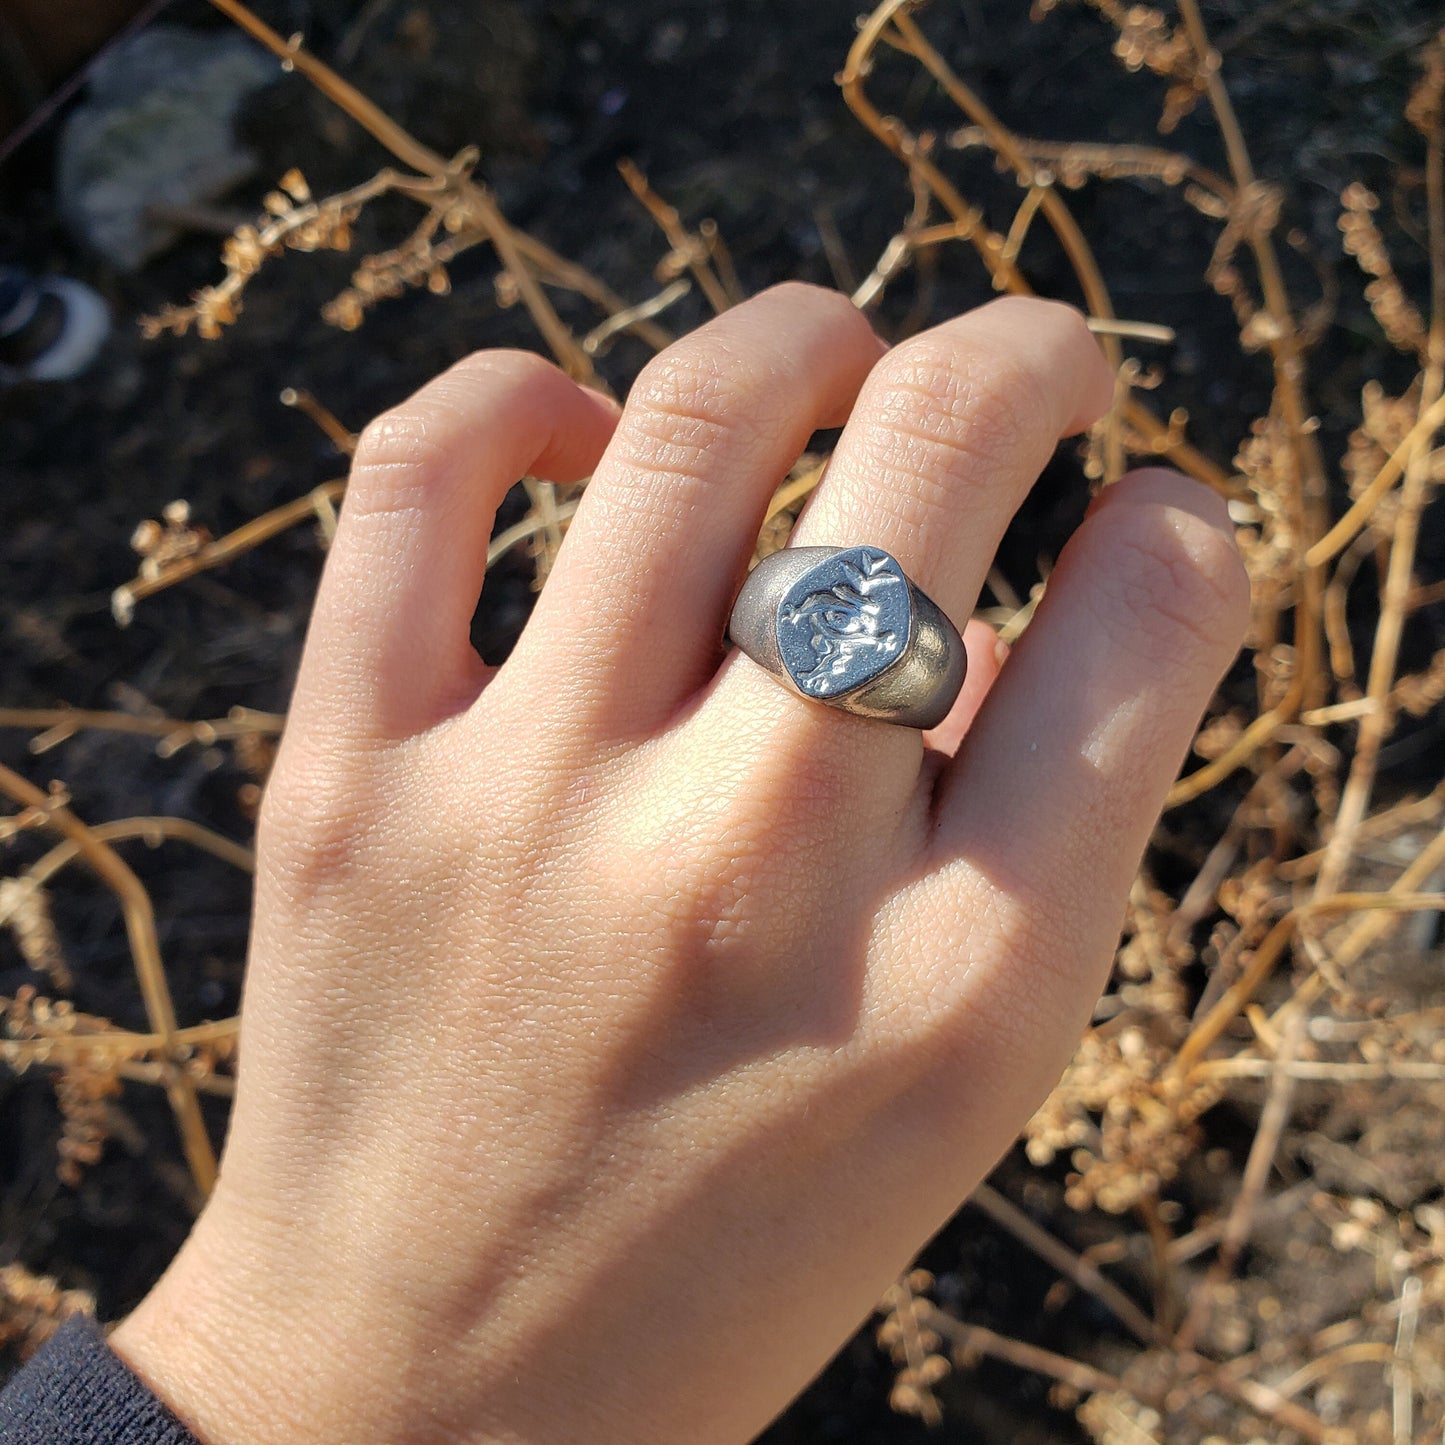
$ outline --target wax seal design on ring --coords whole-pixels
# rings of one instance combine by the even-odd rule
[[[850,547],[788,547],[763,559],[747,578],[734,605],[727,634],[749,658],[793,691],[835,709],[907,727],[926,729],[941,723],[961,690],[967,658],[960,634],[936,604],[906,576],[896,559],[879,547],[862,545]]]
[[[800,691],[825,700],[866,684],[900,659],[911,632],[912,610],[907,582],[895,559],[878,549],[860,547],[837,552],[808,570],[788,589],[777,612],[777,635],[781,659]]]

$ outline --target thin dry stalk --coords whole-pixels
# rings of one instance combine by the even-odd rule
[[[883,115],[868,96],[866,85],[879,46],[892,45],[922,64],[963,112],[984,131],[993,150],[1012,167],[1024,187],[1039,185],[1043,179],[1023,147],[974,92],[946,64],[908,13],[914,0],[886,0],[865,19],[838,80],[845,99],[858,119],[905,164],[954,222],[951,238],[970,242],[1000,289],[1029,296],[1034,290],[1005,253],[1005,239],[989,229],[977,208],[969,204],[926,153],[926,148],[895,118]],[[1062,197],[1051,185],[1038,204],[1074,266],[1091,315],[1106,321],[1116,314],[1093,253]],[[1139,402],[1131,398],[1123,414],[1141,441],[1141,450],[1155,452],[1227,496],[1232,489],[1229,477]],[[1123,357],[1111,337],[1102,338],[1106,355],[1117,370]]]
[[[126,627],[133,616],[136,603],[195,575],[228,562],[286,530],[315,516],[318,496],[333,504],[343,496],[347,482],[339,479],[321,485],[305,495],[275,508],[255,518],[222,537],[206,543],[158,568],[150,576],[143,573],[115,590],[112,597],[112,610],[118,624]]]
[[[690,272],[715,314],[720,314],[734,304],[712,266],[712,248],[704,238],[688,231],[676,209],[656,193],[647,178],[633,162],[625,158],[618,162],[618,170],[629,189],[664,233],[672,249],[659,265],[655,274],[658,281],[665,284],[675,281],[684,269]]]
[[[120,857],[73,813],[22,776],[0,764],[0,790],[22,807],[43,810],[49,825],[64,835],[96,875],[111,889],[121,906],[137,978],[152,1029],[160,1037],[170,1070],[165,1089],[177,1121],[187,1161],[197,1188],[204,1197],[213,1189],[216,1176],[216,1161],[192,1081],[181,1066],[175,1043],[177,1024],[157,940],[153,906],[146,888]]]
[[[266,736],[279,735],[284,726],[285,716],[240,708],[232,709],[225,718],[185,722],[160,716],[137,715],[115,711],[92,711],[77,709],[26,709],[0,708],[0,728],[13,728],[36,732],[29,745],[31,753],[42,754],[86,729],[156,737],[158,755],[168,757],[190,744],[207,747],[219,742],[258,734]]]
[[[359,91],[295,41],[285,39],[251,12],[240,0],[210,0],[213,5],[307,80],[367,131],[405,165],[439,183],[454,186],[463,215],[459,229],[467,225],[484,233],[494,248],[504,270],[563,369],[579,380],[592,380],[595,374],[591,363],[551,305],[518,243],[516,233],[503,217],[490,191],[466,176],[456,174],[445,159],[422,144]]]
[[[1218,1253],[1204,1283],[1195,1292],[1187,1317],[1174,1338],[1175,1347],[1189,1351],[1204,1332],[1220,1285],[1233,1274],[1236,1264],[1251,1235],[1255,1217],[1287,1123],[1297,1076],[1290,1070],[1304,1035],[1304,1016],[1298,1012],[1291,1017],[1275,1057],[1264,1106],[1257,1125],[1238,1192],[1226,1221]]]
[[[146,816],[121,819],[90,826],[90,833],[97,840],[105,844],[136,839],[155,849],[164,841],[179,841],[200,849],[244,872],[255,873],[255,852],[192,820],[167,816]],[[26,869],[24,876],[39,886],[46,884],[71,863],[83,855],[74,840],[67,840],[53,848]]]
[[[970,1197],[970,1202],[1080,1289],[1104,1304],[1125,1327],[1146,1345],[1160,1343],[1161,1336],[1154,1322],[1127,1294],[1110,1280],[1093,1264],[1076,1253],[1039,1226],[1025,1213],[989,1185],[983,1184]]]
[[[1169,1072],[1175,1080],[1187,1079],[1195,1065],[1250,1000],[1282,956],[1300,923],[1307,918],[1330,914],[1379,909],[1393,913],[1423,910],[1437,911],[1445,907],[1445,894],[1398,891],[1393,888],[1383,893],[1339,894],[1300,905],[1278,921],[1254,954],[1242,975],[1193,1029],[1176,1056]]]

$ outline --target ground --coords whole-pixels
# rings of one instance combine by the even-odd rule
[[[136,320],[217,277],[218,236],[196,233],[133,275],[118,275],[74,244],[57,218],[51,186],[54,127],[33,139],[0,173],[0,255],[84,276],[111,301],[118,327],[99,369],[80,383],[0,392],[0,514],[6,706],[156,709],[175,718],[221,717],[233,705],[284,711],[322,553],[312,528],[298,528],[227,567],[143,603],[124,631],[111,619],[110,591],[134,570],[127,542],[137,522],[183,497],[196,520],[218,534],[345,471],[340,457],[304,417],[277,402],[283,387],[307,388],[355,428],[475,346],[539,344],[521,309],[499,305],[491,256],[478,249],[454,266],[449,297],[414,292],[381,306],[351,335],[324,324],[318,310],[347,281],[348,257],[287,255],[250,287],[240,321],[219,340],[142,340]],[[679,4],[652,0],[393,0],[266,0],[256,9],[285,33],[297,32],[424,141],[448,155],[473,142],[507,216],[632,300],[648,296],[665,243],[617,176],[616,161],[630,157],[689,223],[715,218],[748,291],[788,277],[835,284],[866,274],[909,206],[902,168],[851,118],[833,82],[853,35],[854,6],[839,0]],[[1310,364],[1326,452],[1338,456],[1369,376],[1402,390],[1410,371],[1381,338],[1338,243],[1338,194],[1357,178],[1387,197],[1410,141],[1401,118],[1415,51],[1439,22],[1432,5],[1378,0],[1217,1],[1206,8],[1260,173],[1288,190],[1289,277],[1303,305],[1337,293],[1335,318]],[[0,1077],[0,1256],[95,1292],[101,1317],[117,1316],[142,1295],[187,1231],[193,1202],[163,1099],[130,1085],[105,1157],[72,1189],[54,1177],[54,1096],[42,1077]],[[1267,363],[1241,360],[1229,307],[1200,284],[1214,232],[1159,189],[1091,186],[1072,199],[1125,314],[1177,327],[1158,403],[1188,406],[1194,442],[1226,469],[1247,424],[1269,404]],[[1019,0],[937,0],[918,17],[948,60],[1022,133],[1048,138],[1153,142],[1163,84],[1124,72],[1109,54],[1114,32],[1090,12],[1062,9],[1035,25]],[[60,776],[89,821],[153,812],[193,817],[236,839],[250,835],[245,775],[228,752],[193,747],[162,759],[147,740],[87,733],[36,759],[19,732],[0,733],[0,758],[42,783]],[[964,1209],[923,1259],[970,1321],[1066,1354],[1084,1353],[1119,1326],[1087,1295],[1059,1300],[1053,1271],[975,1209]],[[234,1011],[248,925],[246,880],[214,859],[172,847],[131,852],[155,898],[179,1016],[188,1021]],[[279,76],[241,118],[258,174],[224,203],[242,220],[281,173],[298,166],[318,194],[361,181],[384,161],[379,149],[297,76]],[[894,1370],[865,1330],[767,1438],[771,1441],[912,1441],[927,1431],[887,1406]],[[1040,1375],[993,1364],[946,1387],[944,1439],[1037,1442],[1085,1439]],[[55,889],[80,1008],[137,1028],[144,1018],[112,899],[76,871]],[[1078,519],[1088,494],[1075,456],[1053,465],[1010,534],[1001,563],[1021,591]],[[994,1185],[1076,1249],[1116,1236],[1118,1221],[1064,1208],[1061,1168],[1036,1170],[1017,1155],[1002,1164]],[[925,288],[908,278],[890,294],[878,324],[888,332],[986,299],[988,277],[959,249],[943,256]],[[1189,1210],[1211,1207],[1236,1178],[1255,1120],[1222,1107],[1209,1121],[1211,1147],[1179,1183]],[[499,660],[524,619],[530,593],[520,559],[490,579],[477,626],[484,652]],[[1380,781],[1387,796],[1430,781],[1439,713],[1386,750]],[[1219,818],[1206,807],[1190,815],[1157,860],[1164,875],[1196,865]],[[932,87],[880,77],[880,92],[915,127],[945,117]],[[1077,300],[1063,260],[1041,241],[1024,249],[1025,268],[1039,290]],[[362,219],[358,249],[375,250],[403,234],[408,214],[399,202]],[[1203,115],[1187,118],[1171,142],[1222,166],[1219,142]],[[1420,664],[1445,641],[1439,607],[1406,634],[1407,664]],[[1250,1270],[1264,1278],[1290,1267],[1289,1240],[1262,1233]],[[647,353],[625,341],[603,363],[619,391]],[[1012,186],[975,161],[969,194],[1006,204]],[[166,19],[205,27],[225,24],[199,0],[174,0]],[[1314,1287],[1326,1319],[1353,1285],[1325,1270]],[[1445,536],[1437,524],[1422,539],[1421,575],[1439,576]],[[31,978],[8,943],[0,954],[0,993]],[[703,319],[696,295],[665,317],[675,331]],[[1400,270],[1419,295],[1424,253],[1403,250]],[[563,314],[582,332],[596,319],[583,303],[562,299]],[[1146,1304],[1149,1282],[1126,1260],[1119,1277]]]

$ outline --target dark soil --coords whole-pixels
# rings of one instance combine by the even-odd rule
[[[110,300],[118,325],[100,366],[81,383],[0,392],[0,518],[6,706],[152,707],[177,718],[217,717],[234,705],[284,710],[322,557],[312,531],[300,527],[228,567],[141,604],[130,629],[115,628],[108,594],[134,570],[126,542],[135,524],[178,496],[217,534],[345,470],[319,432],[276,400],[284,386],[308,388],[355,427],[478,345],[539,345],[523,311],[498,305],[491,257],[477,250],[457,263],[449,299],[417,293],[379,307],[355,335],[325,326],[318,309],[347,282],[350,258],[287,255],[250,287],[241,321],[220,340],[141,341],[135,319],[218,277],[217,237],[197,234],[132,276],[116,275],[72,244],[54,212],[52,127],[25,146],[0,174],[0,257],[82,276]],[[789,277],[836,284],[819,227],[836,226],[854,271],[864,275],[908,209],[902,169],[848,115],[833,80],[852,37],[856,0],[735,0],[725,5],[656,0],[401,0],[375,7],[361,36],[356,0],[263,0],[257,11],[328,59],[354,46],[347,74],[427,143],[447,153],[474,142],[508,216],[633,299],[648,295],[665,244],[616,176],[615,161],[631,156],[689,221],[715,217],[749,290]],[[1306,303],[1337,287],[1338,312],[1312,364],[1327,456],[1338,456],[1368,376],[1402,387],[1408,368],[1381,340],[1337,243],[1337,195],[1354,178],[1388,197],[1401,157],[1413,153],[1401,117],[1416,48],[1440,21],[1425,0],[1218,0],[1206,7],[1261,175],[1288,187],[1295,293]],[[55,1182],[56,1105],[45,1078],[0,1076],[0,1264],[13,1260],[95,1292],[104,1319],[135,1304],[187,1232],[193,1203],[163,1099],[136,1085],[121,1100],[130,1123],[76,1190]],[[1223,465],[1270,394],[1265,362],[1240,359],[1230,308],[1200,284],[1214,234],[1172,195],[1116,184],[1072,197],[1124,314],[1176,326],[1158,404],[1189,406],[1194,441]],[[1112,32],[1087,13],[1064,10],[1034,26],[1020,0],[940,0],[919,17],[941,50],[1021,132],[1050,138],[1152,141],[1163,85],[1126,75],[1110,55]],[[146,741],[86,733],[38,760],[15,732],[0,734],[0,758],[41,782],[63,777],[83,818],[175,813],[244,839],[252,826],[237,792],[247,778],[226,753],[192,748],[163,761]],[[154,895],[180,1018],[220,1017],[236,1007],[248,925],[246,880],[190,850],[129,850]],[[1087,1298],[1043,1305],[1056,1277],[975,1211],[965,1209],[924,1256],[967,1319],[1069,1353],[1117,1327]],[[232,201],[241,220],[276,176],[299,165],[318,194],[356,183],[384,162],[376,146],[295,76],[282,77],[248,106],[243,129],[260,162],[256,180]],[[906,1442],[927,1432],[888,1410],[892,1368],[863,1332],[768,1437],[771,1442]],[[80,1007],[134,1028],[144,1020],[114,902],[76,871],[55,890]],[[946,1440],[1038,1442],[1084,1438],[1039,1377],[993,1365],[946,1389]],[[1003,568],[1023,589],[1080,516],[1087,495],[1076,461],[1061,456],[1024,509],[1004,551]],[[885,330],[943,317],[989,296],[988,280],[961,248],[891,291],[879,324]],[[1081,1248],[1119,1227],[1065,1211],[1056,1182],[1007,1160],[994,1183],[1062,1237]],[[490,580],[478,622],[483,650],[498,660],[524,620],[529,594],[520,562]],[[902,66],[880,71],[877,91],[915,126],[957,124],[934,91]],[[1039,290],[1077,300],[1063,260],[1040,233],[1023,258]],[[1385,757],[1385,789],[1414,779],[1439,737],[1423,728]],[[410,220],[401,205],[377,207],[360,225],[359,251],[391,244]],[[1004,222],[1016,190],[974,160],[968,187]],[[1187,119],[1171,142],[1222,168],[1219,143],[1202,115]],[[1406,666],[1443,644],[1438,607],[1408,634]],[[605,363],[619,391],[646,354],[627,341]],[[164,18],[205,27],[221,23],[200,0],[176,0]],[[32,980],[7,940],[0,947],[0,993]],[[1171,844],[1190,856],[1209,841],[1203,813]],[[1438,526],[1426,536],[1422,566],[1439,575],[1445,541]],[[596,320],[582,303],[562,298],[563,314],[583,331]],[[677,330],[703,319],[692,297],[666,319]],[[1420,281],[1424,256],[1409,248],[1398,257],[1408,281]],[[12,845],[6,871],[33,845]]]

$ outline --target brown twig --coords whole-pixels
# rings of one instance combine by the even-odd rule
[[[244,872],[255,873],[255,852],[192,820],[168,816],[145,816],[121,819],[89,826],[92,837],[103,843],[138,840],[155,849],[164,841],[184,842],[219,859]],[[81,855],[78,845],[69,839],[52,849],[25,869],[25,876],[43,885]]]
[[[341,454],[350,457],[354,455],[359,434],[345,427],[343,423],[308,390],[287,387],[280,394],[279,400],[284,407],[297,409],[317,426]]]
[[[1154,1323],[1127,1294],[1104,1275],[1096,1266],[1080,1256],[1039,1226],[1023,1211],[989,1185],[983,1184],[976,1189],[969,1201],[1080,1289],[1104,1304],[1125,1327],[1145,1344],[1160,1343],[1161,1335]]]
[[[176,1042],[177,1023],[157,940],[153,907],[145,886],[108,844],[96,838],[93,831],[61,803],[12,770],[0,764],[0,790],[21,806],[43,811],[48,825],[62,833],[97,876],[112,890],[121,906],[136,973],[152,1030],[158,1036],[171,1071],[165,1088],[177,1121],[191,1174],[202,1195],[209,1194],[216,1179],[216,1161],[193,1084],[180,1064]]]
[[[1257,1125],[1237,1195],[1227,1218],[1217,1256],[1203,1284],[1195,1290],[1188,1315],[1175,1337],[1174,1344],[1181,1349],[1192,1349],[1207,1325],[1219,1288],[1231,1275],[1252,1231],[1257,1209],[1273,1165],[1288,1117],[1296,1076],[1289,1070],[1303,1037],[1304,1016],[1296,1012],[1284,1032],[1269,1083],[1264,1106]]]
[[[684,266],[690,272],[715,314],[720,314],[733,304],[711,266],[710,249],[704,239],[687,231],[677,210],[659,196],[639,168],[630,159],[624,158],[617,162],[618,170],[629,189],[663,232],[673,250],[658,269],[657,279],[662,282],[672,282]]]
[[[1252,957],[1244,972],[1210,1011],[1196,1024],[1176,1055],[1169,1073],[1178,1081],[1188,1077],[1196,1063],[1256,992],[1278,961],[1300,923],[1306,918],[1328,914],[1379,909],[1395,912],[1445,908],[1445,894],[1424,894],[1390,890],[1380,893],[1341,894],[1300,905],[1277,922]]]
[[[966,115],[985,130],[996,152],[1012,166],[1024,186],[1038,183],[1037,169],[1015,138],[940,57],[906,11],[912,0],[885,0],[864,21],[838,80],[845,99],[857,118],[921,180],[955,223],[955,237],[972,243],[992,277],[1002,278],[1002,288],[1014,294],[1033,295],[1032,287],[1003,253],[1004,243],[924,153],[916,137],[894,118],[884,116],[867,96],[866,79],[872,68],[874,52],[886,38],[922,63]],[[1227,496],[1232,490],[1231,480],[1220,468],[1175,434],[1142,403],[1130,399],[1123,414],[1145,450],[1152,450]],[[1062,198],[1052,186],[1040,204],[1042,213],[1058,236],[1078,274],[1090,313],[1104,321],[1114,317],[1114,308],[1092,252]],[[1117,370],[1123,358],[1112,338],[1102,338],[1106,355]],[[898,261],[906,259],[906,246]]]
[[[156,716],[135,715],[116,711],[97,711],[65,708],[45,709],[0,708],[0,727],[37,731],[29,750],[38,756],[83,730],[110,731],[159,738],[158,751],[166,757],[188,745],[210,746],[217,742],[253,734],[280,735],[286,717],[237,707],[224,718],[191,722]]]
[[[229,533],[206,544],[191,554],[174,560],[150,576],[139,575],[114,591],[112,609],[120,626],[128,625],[137,602],[200,573],[228,562],[286,530],[315,516],[318,497],[335,504],[345,493],[346,481],[339,479],[322,484],[306,494],[256,517]]]
[[[1001,1359],[1022,1369],[1046,1375],[1085,1393],[1122,1391],[1124,1387],[1116,1377],[1072,1359],[996,1333],[983,1327],[962,1322],[930,1305],[925,1312],[927,1325],[952,1343],[957,1362],[966,1365],[983,1355]]]
[[[447,160],[420,142],[347,81],[302,47],[298,40],[287,40],[260,19],[240,0],[210,0],[214,6],[293,69],[367,131],[404,164],[440,183],[451,175]],[[490,191],[466,176],[451,180],[470,223],[486,232],[503,267],[556,358],[568,374],[585,381],[595,376],[591,361],[563,323],[542,290],[512,227],[504,219]]]

